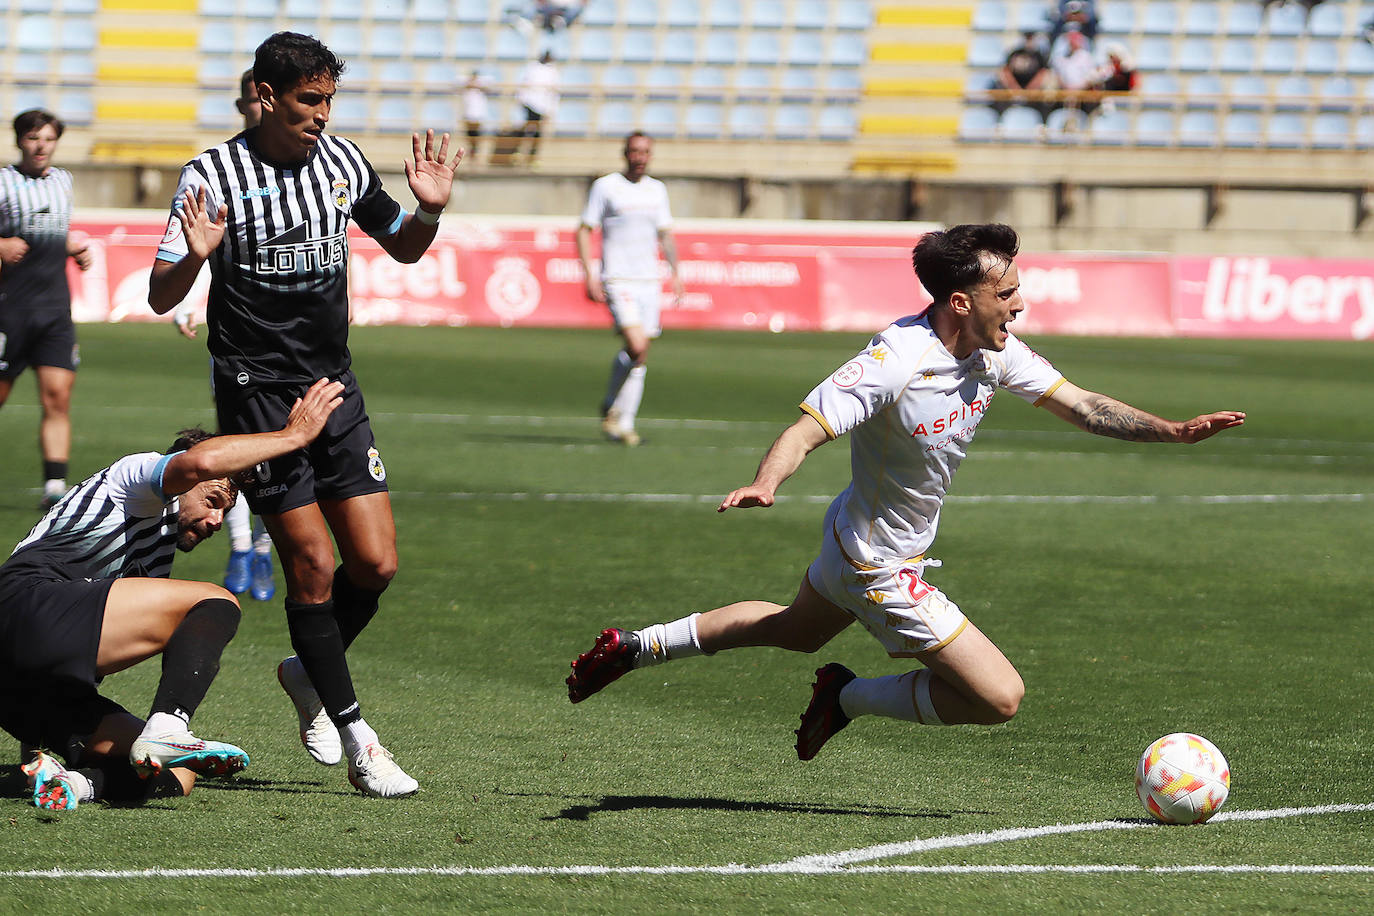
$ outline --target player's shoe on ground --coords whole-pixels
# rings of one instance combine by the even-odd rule
[[[602,419],[601,426],[603,433],[608,439],[620,442],[629,447],[638,446],[642,440],[638,433],[632,428],[624,425],[622,413],[616,408],[612,407],[607,410]]]
[[[251,583],[251,561],[253,555],[251,551],[231,551],[223,582],[224,587],[235,595],[248,591]]]
[[[338,730],[329,718],[298,657],[292,656],[280,662],[277,672],[279,682],[292,701],[298,714],[299,732],[302,744],[313,759],[324,765],[331,766],[338,764],[343,756],[340,736]]]
[[[183,767],[203,776],[226,776],[245,769],[251,760],[246,752],[236,746],[222,742],[201,740],[188,731],[176,734],[153,737],[140,735],[133,743],[130,753],[130,762],[139,775],[146,779],[169,767]]]
[[[377,742],[364,746],[349,762],[349,781],[360,791],[367,795],[382,798],[400,797],[415,793],[418,789],[418,782],[403,771],[395,762],[391,753]]]
[[[801,726],[796,732],[796,749],[799,759],[805,761],[814,758],[828,740],[851,722],[841,708],[839,701],[840,691],[857,676],[846,667],[837,663],[829,663],[816,671],[816,680],[813,686],[813,695],[809,705],[801,717]]]
[[[39,511],[46,513],[60,502],[62,498],[62,494],[56,494],[48,493],[41,497],[38,507]]]
[[[572,674],[566,679],[570,702],[577,703],[598,692],[633,668],[634,661],[641,649],[638,637],[632,632],[609,627],[599,635],[593,647],[572,662]]]
[[[251,564],[251,596],[258,601],[267,601],[272,599],[275,593],[274,574],[273,562],[270,553],[265,554],[253,553]]]
[[[78,806],[78,795],[72,783],[70,774],[64,766],[53,757],[40,750],[33,759],[23,765],[22,770],[31,782],[33,803],[38,808],[48,810],[71,810]]]

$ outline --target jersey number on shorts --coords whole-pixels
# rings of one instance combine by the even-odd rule
[[[935,589],[924,582],[918,569],[903,567],[898,570],[896,574],[898,581],[908,594],[913,605],[917,605]]]

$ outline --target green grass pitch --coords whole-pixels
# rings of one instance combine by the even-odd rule
[[[1073,381],[1177,419],[1223,407],[1248,411],[1246,426],[1195,447],[1127,444],[1088,436],[1006,394],[997,399],[954,485],[934,552],[946,565],[930,575],[1016,663],[1029,688],[1019,716],[1005,726],[932,729],[872,718],[858,721],[807,765],[795,760],[791,735],[817,665],[838,659],[866,676],[904,670],[855,626],[814,657],[748,649],[635,673],[576,708],[565,699],[567,664],[606,625],[639,626],[751,596],[786,602],[818,546],[824,505],[848,480],[845,442],[818,449],[772,509],[716,514],[715,500],[744,482],[811,386],[865,343],[865,336],[668,333],[653,350],[638,450],[603,442],[594,416],[615,342],[608,331],[358,328],[352,349],[389,475],[400,536],[401,572],[350,658],[366,716],[423,790],[398,802],[367,799],[304,755],[273,667],[289,650],[281,605],[244,599],[244,621],[194,727],[247,748],[254,761],[237,779],[203,782],[192,797],[133,810],[92,806],[59,816],[32,809],[12,763],[0,767],[0,910],[64,912],[807,912],[1360,911],[1374,892],[1374,688],[1369,566],[1374,552],[1374,382],[1368,344],[1044,338],[1029,341]],[[180,425],[211,422],[204,348],[158,326],[82,326],[83,363],[75,395],[74,481],[127,452],[163,448]],[[1132,786],[1135,758],[1154,737],[1182,729],[1210,737],[1230,759],[1234,784],[1222,819],[1194,829],[1146,826]],[[0,486],[0,538],[13,545],[34,523],[39,480],[34,387],[25,375],[0,415],[10,458]],[[144,713],[159,669],[152,662],[108,679],[108,693]],[[177,576],[219,581],[227,549],[223,535],[178,561]],[[17,743],[2,736],[0,761],[16,760]]]

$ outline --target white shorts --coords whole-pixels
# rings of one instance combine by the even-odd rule
[[[640,327],[648,337],[655,338],[661,335],[660,318],[660,306],[663,286],[659,280],[618,280],[603,280],[603,289],[617,330],[629,327]]]
[[[883,646],[892,658],[908,658],[946,645],[962,632],[969,622],[958,606],[923,578],[924,569],[929,563],[918,558],[883,567],[866,566],[845,555],[831,528],[829,524],[820,554],[808,569],[808,580],[821,596],[852,614]]]

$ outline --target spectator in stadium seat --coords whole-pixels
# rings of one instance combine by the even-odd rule
[[[1087,45],[1087,38],[1075,28],[1064,33],[1065,40],[1058,52],[1051,55],[1050,66],[1053,71],[1057,88],[1061,91],[1060,105],[1082,108],[1086,113],[1097,107],[1089,94],[1100,88],[1102,66]]]
[[[1304,8],[1304,14],[1305,18],[1309,18],[1314,7],[1318,5],[1324,0],[1291,0],[1293,2],[1300,3]],[[1266,0],[1261,0],[1263,11],[1267,12],[1271,5],[1286,6],[1290,0]]]
[[[802,416],[782,432],[762,458],[752,483],[726,494],[717,511],[773,506],[780,487],[816,448],[847,434],[850,438],[851,483],[832,501],[821,529],[821,548],[788,607],[765,600],[746,600],[635,630],[606,628],[573,664],[567,683],[570,701],[580,703],[632,670],[742,647],[771,647],[815,653],[857,620],[899,664],[915,658],[923,668],[865,679],[835,661],[820,667],[796,736],[797,757],[807,761],[854,718],[871,714],[929,726],[1004,723],[1018,712],[1025,690],[1023,679],[999,648],[923,575],[942,564],[929,557],[951,478],[961,463],[991,400],[1000,388],[1088,433],[1127,441],[1193,444],[1243,424],[1246,415],[1228,409],[1174,422],[1073,384],[1007,329],[1024,309],[1017,266],[1018,238],[1009,226],[992,224],[957,226],[923,235],[913,250],[914,270],[934,301],[923,313],[898,319],[810,392],[800,404]],[[984,558],[975,554],[969,562],[985,570]]]
[[[1076,29],[1082,33],[1090,45],[1096,37],[1098,26],[1098,20],[1094,0],[1060,0],[1057,10],[1051,16],[1051,26],[1049,36],[1049,46],[1053,49],[1061,34],[1071,29]]]
[[[73,187],[71,172],[52,166],[52,159],[65,126],[57,116],[41,108],[23,111],[12,121],[20,162],[0,170],[0,406],[7,401],[16,378],[30,365],[34,366],[40,402],[39,448],[42,462],[43,492],[39,508],[48,509],[65,494],[71,441],[70,406],[79,359],[66,266],[69,257],[84,271],[92,267],[92,257],[84,240],[79,241],[69,233]]]
[[[560,74],[553,61],[555,55],[546,49],[537,59],[528,63],[520,75],[517,99],[524,109],[525,121],[521,132],[528,141],[526,161],[529,166],[536,162],[545,121],[552,118],[556,112],[559,100]]]
[[[1022,42],[1011,49],[1002,68],[998,71],[991,88],[1012,93],[1011,99],[996,99],[992,105],[1000,114],[1013,104],[1027,104],[1041,111],[1042,117],[1050,108],[1043,99],[1026,97],[1021,94],[1027,91],[1034,93],[1047,90],[1053,87],[1053,76],[1042,48],[1039,33],[1028,31],[1023,34]]]
[[[226,588],[237,595],[249,592],[258,601],[269,601],[275,596],[275,587],[271,537],[261,519],[253,520],[246,498],[240,491],[233,506],[225,515],[230,551],[223,583]],[[243,119],[244,131],[256,127],[261,119],[261,103],[251,67],[240,75],[240,94],[234,105]],[[193,301],[186,299],[173,311],[173,325],[185,339],[195,340],[198,333]]]
[[[471,163],[476,161],[481,138],[490,115],[489,97],[492,91],[490,79],[478,70],[473,69],[465,85],[462,96],[462,107],[465,132],[469,140],[467,158]]]
[[[1103,46],[1105,62],[1100,71],[1099,89],[1109,92],[1129,92],[1138,88],[1139,74],[1135,68],[1129,52],[1125,46],[1118,42],[1105,42]]]

